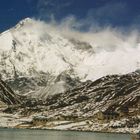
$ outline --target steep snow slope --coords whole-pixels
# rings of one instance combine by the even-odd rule
[[[65,71],[70,71],[74,69],[73,75],[74,73],[79,75],[80,71],[77,69],[81,64],[85,57],[89,55],[86,51],[82,51],[81,49],[77,50],[75,44],[60,35],[60,34],[50,30],[49,28],[47,32],[47,25],[45,30],[44,32],[44,27],[43,27],[35,21],[30,19],[25,19],[13,28],[6,32],[2,34],[1,33],[0,40],[0,50],[1,66],[2,66],[1,71],[5,69],[5,76],[4,78],[16,76],[15,75],[14,71],[16,70],[16,74],[20,76],[23,75],[29,76],[34,75],[39,72],[50,73],[56,76]]]
[[[16,26],[5,32],[0,35],[0,72],[3,79],[11,79],[10,82],[14,88],[15,80],[18,84],[24,85],[24,91],[26,87],[26,92],[29,92],[31,90],[37,90],[37,93],[43,92],[45,88],[38,88],[38,91],[36,88],[42,86],[47,88],[43,94],[42,96],[46,95],[46,90],[50,93],[57,92],[62,92],[67,89],[71,88],[76,85],[81,81],[90,80],[94,80],[108,74],[122,74],[130,72],[135,70],[140,67],[140,45],[136,44],[135,48],[130,46],[126,47],[128,43],[124,41],[123,43],[117,42],[120,49],[110,50],[99,49],[104,47],[104,42],[106,45],[106,42],[99,41],[100,36],[93,38],[93,42],[83,42],[82,40],[78,40],[74,38],[69,38],[63,35],[48,24],[28,18],[19,22]],[[69,85],[69,82],[65,82],[67,78],[61,78],[58,80],[56,80],[61,74],[66,75],[62,77],[69,77],[73,82],[76,81],[73,85]],[[18,79],[21,79],[27,82],[26,86]],[[49,90],[48,86],[53,87]],[[60,88],[54,88],[58,86]],[[121,48],[122,44],[124,46]]]

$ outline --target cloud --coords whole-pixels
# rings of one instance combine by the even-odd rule
[[[74,36],[85,41],[90,40],[90,42],[94,42],[96,42],[97,46],[97,47],[102,46],[101,48],[105,48],[108,50],[112,50],[121,46],[132,46],[136,46],[138,39],[139,32],[138,27],[139,29],[140,16],[138,15],[133,17],[131,13],[130,7],[126,1],[115,1],[111,0],[105,1],[107,0],[103,0],[97,1],[102,3],[102,4],[93,8],[87,10],[87,12],[86,16],[81,18],[77,18],[77,16],[72,14],[71,13],[67,16],[62,17],[61,20],[57,20],[57,15],[59,15],[62,11],[71,6],[75,2],[72,0],[70,2],[66,0],[38,0],[37,5],[40,17],[38,18],[42,19],[47,22],[51,26],[56,29],[63,34],[67,36],[72,37]],[[129,14],[130,16],[131,17],[127,18]],[[129,25],[125,24],[129,22]],[[93,41],[93,37],[95,40]],[[28,0],[31,1],[33,0]]]
[[[139,43],[140,43],[140,39],[139,35],[140,35],[139,31],[135,30],[136,29],[126,31],[126,32],[120,28],[114,28],[110,26],[102,27],[95,26],[96,29],[89,28],[89,30],[85,32],[76,29],[82,27],[84,23],[80,23],[75,17],[71,16],[66,18],[60,22],[59,23],[55,21],[53,22],[45,23],[47,22],[41,22],[41,28],[43,29],[38,31],[40,32],[44,32],[45,31],[50,32],[52,31],[62,35],[62,36],[72,39],[70,38],[74,38],[78,40],[90,43],[94,48],[94,50],[98,52],[99,51],[105,50],[106,51],[113,51],[118,49],[125,50],[132,48],[136,48]]]
[[[66,26],[72,26],[77,29],[83,31],[87,31],[92,30],[96,31],[109,26],[110,27],[120,28],[125,31],[125,30],[138,29],[140,24],[140,19],[138,14],[134,12],[134,10],[131,5],[127,0],[122,1],[118,0],[119,1],[111,0],[99,0],[94,2],[96,3],[93,3],[93,7],[88,5],[91,1],[89,0],[85,1],[75,0],[77,1],[72,0],[68,1],[69,0],[37,0],[36,8],[37,8],[38,13],[36,16],[37,18],[42,19],[46,21],[52,22],[63,22],[68,25]],[[84,4],[89,6],[88,8],[82,9],[82,7]],[[82,11],[82,15],[79,16],[79,11]],[[28,0],[28,1],[32,2],[34,1],[32,0]],[[75,5],[78,4],[78,7]],[[66,22],[66,21],[70,21],[71,22]],[[74,23],[76,24],[74,26],[73,22]]]

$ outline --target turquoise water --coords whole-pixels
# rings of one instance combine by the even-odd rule
[[[0,129],[0,140],[131,140],[130,135],[124,134],[118,134],[102,133],[84,132],[66,131],[59,131],[41,130],[27,130],[21,129],[23,130],[15,129]]]

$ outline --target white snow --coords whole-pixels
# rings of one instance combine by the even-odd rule
[[[5,69],[8,74],[9,72],[9,77],[5,76],[4,78],[8,78],[13,76],[13,65],[15,66],[16,70],[20,73],[25,76],[33,76],[37,72],[48,72],[53,75],[57,75],[64,71],[70,71],[72,68],[73,72],[71,72],[82,80],[94,80],[100,77],[110,74],[122,74],[134,71],[140,67],[140,46],[138,43],[131,47],[131,43],[122,40],[116,35],[113,39],[115,44],[118,48],[111,51],[106,49],[99,49],[104,47],[104,40],[100,40],[100,36],[104,39],[109,40],[109,34],[107,38],[102,35],[98,33],[94,35],[93,42],[86,40],[92,47],[92,51],[86,50],[78,50],[75,45],[70,42],[68,38],[63,36],[61,33],[54,29],[48,24],[44,24],[43,22],[33,20],[28,18],[22,21],[15,27],[4,33],[0,35],[0,63],[1,67],[0,70],[1,74]],[[15,48],[13,46],[13,39],[16,43]],[[109,45],[113,45],[113,40],[111,40]]]
[[[53,129],[64,130],[69,129],[67,128],[71,128],[75,126],[85,125],[87,123],[83,122],[78,122],[76,123],[72,123],[64,125],[63,124],[55,127],[53,127]]]

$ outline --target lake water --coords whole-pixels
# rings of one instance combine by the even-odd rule
[[[116,134],[102,133],[84,132],[66,131],[59,131],[41,130],[27,130],[21,129],[23,130],[15,129],[0,129],[0,140],[131,140],[131,139],[130,135],[124,134]]]

